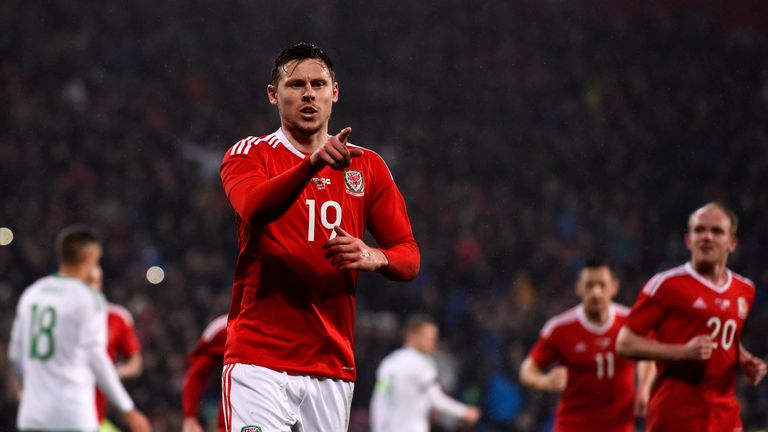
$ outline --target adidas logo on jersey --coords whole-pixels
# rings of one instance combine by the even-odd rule
[[[701,297],[698,297],[694,302],[692,306],[695,309],[706,309],[707,307],[707,305]]]

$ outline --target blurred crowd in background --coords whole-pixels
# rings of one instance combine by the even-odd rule
[[[581,263],[595,255],[613,263],[623,284],[617,300],[630,306],[646,280],[659,270],[685,262],[688,255],[682,240],[689,211],[711,199],[724,200],[741,216],[739,251],[731,258],[731,268],[755,281],[759,294],[745,330],[745,346],[758,356],[768,357],[768,302],[768,31],[727,27],[700,10],[609,12],[588,2],[341,1],[224,2],[148,1],[11,1],[0,5],[0,224],[14,230],[14,242],[0,249],[0,368],[7,370],[6,349],[14,307],[23,289],[37,278],[54,271],[53,238],[60,228],[77,222],[95,226],[104,240],[105,295],[132,311],[144,352],[145,373],[127,387],[159,431],[181,429],[180,391],[187,355],[209,320],[228,310],[236,246],[234,215],[222,190],[217,169],[225,150],[243,136],[271,133],[280,123],[265,94],[272,60],[280,48],[303,39],[320,44],[335,62],[341,95],[331,122],[332,132],[352,125],[351,142],[374,149],[384,157],[404,195],[422,254],[422,274],[411,284],[393,284],[375,276],[363,276],[358,291],[357,376],[350,431],[364,432],[377,361],[401,343],[400,324],[407,313],[427,312],[439,321],[443,341],[438,363],[448,392],[483,409],[482,431],[535,431],[548,423],[556,397],[521,390],[516,371],[546,319],[577,303],[572,284]],[[738,386],[747,430],[768,426],[768,384],[753,388]],[[0,379],[0,430],[12,430],[17,402],[7,379]],[[147,282],[146,269],[155,265],[165,269],[165,280],[156,286]],[[206,413],[215,416],[215,387],[206,401]]]

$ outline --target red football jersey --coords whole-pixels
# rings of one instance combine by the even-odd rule
[[[198,342],[188,358],[190,366],[185,375],[182,392],[182,405],[184,417],[197,417],[199,405],[206,385],[210,378],[216,371],[220,371],[223,365],[223,361],[227,329],[227,315],[222,315],[213,320],[206,328]],[[217,422],[218,430],[224,432],[225,428],[221,403],[219,403],[219,412]]]
[[[108,333],[107,352],[114,363],[121,358],[127,358],[141,352],[141,348],[135,332],[133,319],[129,311],[125,308],[119,305],[112,303],[108,303],[108,320],[107,324],[108,328],[107,335]],[[97,389],[96,398],[97,410],[99,421],[103,420],[106,412],[107,400],[105,396]]]
[[[596,326],[586,318],[582,305],[574,307],[550,319],[543,328],[537,341],[530,354],[531,358],[542,370],[557,362],[568,369],[567,385],[560,399],[556,413],[554,431],[564,432],[569,431],[605,431],[628,432],[633,430],[634,420],[633,408],[635,389],[633,360],[615,354],[615,341],[619,330],[624,323],[629,310],[624,306],[612,303],[609,310],[609,319],[603,326]]]
[[[738,368],[739,347],[743,325],[754,300],[755,288],[751,281],[728,271],[726,284],[716,286],[695,271],[692,264],[688,263],[654,276],[644,287],[627,320],[627,326],[635,333],[645,336],[653,335],[657,340],[667,343],[684,344],[697,335],[710,334],[717,345],[708,361],[657,361],[658,375],[653,387],[648,407],[647,422],[649,430],[704,431],[728,431],[741,430],[738,405],[734,393]]]
[[[320,376],[353,381],[356,377],[353,349],[357,272],[344,272],[331,265],[322,247],[335,233],[333,227],[338,225],[355,237],[362,238],[367,227],[390,262],[384,274],[394,279],[413,278],[418,270],[419,255],[402,196],[383,160],[372,151],[363,148],[363,155],[353,159],[350,167],[342,172],[326,167],[314,173],[308,155],[295,148],[279,129],[273,134],[259,138],[251,137],[242,140],[228,150],[222,162],[221,175],[225,191],[236,213],[238,239],[240,248],[235,270],[225,358],[225,363],[253,364],[294,374]]]

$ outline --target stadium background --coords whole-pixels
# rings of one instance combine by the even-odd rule
[[[459,398],[482,406],[485,414],[480,430],[539,430],[547,421],[555,398],[519,389],[516,369],[546,318],[576,303],[571,284],[578,266],[590,255],[601,255],[615,264],[623,280],[619,300],[630,305],[646,279],[654,272],[687,259],[682,237],[688,211],[710,199],[723,199],[742,216],[740,248],[730,267],[756,281],[759,295],[745,333],[745,346],[764,358],[768,354],[766,289],[768,268],[768,7],[757,1],[654,1],[638,7],[630,1],[366,1],[197,2],[140,0],[131,2],[10,1],[0,4],[0,225],[12,228],[15,241],[0,249],[0,368],[7,371],[6,348],[14,306],[24,286],[55,269],[51,242],[59,228],[77,221],[97,227],[105,240],[105,290],[109,298],[131,309],[144,350],[145,373],[127,387],[159,431],[180,430],[180,389],[187,353],[208,321],[228,308],[235,244],[234,218],[221,189],[216,168],[226,148],[245,135],[272,132],[279,122],[264,94],[272,59],[281,46],[307,39],[324,47],[335,61],[342,95],[331,123],[333,131],[352,124],[352,141],[383,154],[406,198],[423,259],[421,277],[404,286],[373,277],[361,278],[356,352],[359,368],[351,430],[363,432],[376,362],[399,343],[398,320],[411,311],[426,311],[439,319],[446,353],[440,358],[449,390]],[[741,384],[738,390],[748,431],[768,425],[768,384],[752,390]],[[0,431],[13,430],[16,406],[6,378],[0,384]],[[165,280],[155,286],[144,275],[153,264],[165,269]]]

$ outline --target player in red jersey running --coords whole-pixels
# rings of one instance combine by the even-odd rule
[[[133,318],[128,310],[121,306],[114,303],[107,302],[107,351],[111,359],[115,363],[118,376],[121,380],[137,378],[141,374],[143,367],[143,361],[140,345],[135,331]],[[90,287],[99,292],[103,292],[103,272],[100,266],[95,266],[90,272],[87,282]],[[107,398],[96,388],[96,401],[98,420],[103,427],[108,427],[106,418]]]
[[[344,128],[337,136],[328,135],[328,123],[339,92],[330,58],[319,48],[305,42],[283,49],[274,62],[271,83],[266,87],[269,100],[278,110],[282,127],[268,135],[243,139],[226,151],[220,170],[224,189],[236,215],[239,253],[235,269],[222,381],[226,430],[275,431],[301,430],[324,431],[346,431],[356,373],[353,351],[357,271],[376,271],[393,280],[411,280],[418,274],[420,257],[402,196],[382,158],[373,151],[347,143],[351,128]],[[379,247],[371,247],[361,239],[368,228]]]
[[[635,415],[643,415],[648,392],[635,391],[635,361],[615,354],[615,339],[629,311],[625,306],[611,302],[619,287],[619,283],[608,264],[595,260],[589,260],[581,270],[575,288],[576,294],[582,299],[580,304],[552,318],[545,324],[535,345],[521,366],[520,381],[525,386],[541,391],[563,392],[557,408],[554,428],[554,432],[588,432],[592,431],[617,432],[632,432]],[[639,382],[646,382],[642,374],[649,370],[638,365]],[[545,372],[546,368],[557,363],[558,365]]]
[[[207,383],[214,372],[221,370],[223,363],[227,326],[227,315],[221,315],[208,324],[195,347],[188,357],[190,365],[185,375],[182,392],[182,405],[184,418],[182,432],[203,432],[203,428],[198,419],[198,409]],[[219,403],[219,413],[217,419],[217,430],[221,432],[225,430],[221,403]]]
[[[648,404],[646,426],[649,431],[700,432],[743,431],[738,407],[734,392],[738,369],[742,368],[750,384],[757,385],[766,375],[766,363],[749,353],[741,344],[741,333],[755,296],[755,289],[752,282],[730,271],[726,266],[728,257],[736,248],[737,216],[720,203],[709,203],[695,211],[689,217],[685,243],[691,254],[691,262],[656,275],[644,286],[617,340],[617,351],[623,355],[656,360],[657,375]]]

